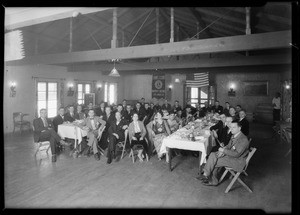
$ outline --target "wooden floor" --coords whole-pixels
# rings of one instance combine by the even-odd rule
[[[253,139],[252,145],[258,148],[251,161],[247,171],[250,176],[242,178],[254,192],[250,193],[237,182],[228,194],[223,193],[229,183],[229,178],[216,187],[206,187],[194,178],[197,174],[197,165],[198,159],[192,156],[178,156],[173,159],[173,163],[178,165],[171,173],[165,161],[158,161],[156,156],[151,158],[148,162],[141,163],[137,162],[133,164],[131,159],[127,156],[118,162],[114,162],[110,165],[106,165],[106,159],[103,155],[99,161],[95,161],[93,157],[87,158],[83,157],[75,159],[68,154],[68,150],[59,155],[56,163],[51,162],[51,156],[42,155],[42,160],[34,159],[34,152],[33,135],[30,133],[12,136],[6,136],[4,145],[5,161],[4,175],[5,179],[5,208],[113,208],[117,207],[144,208],[177,208],[222,209],[226,208],[243,209],[261,209],[267,212],[291,212],[291,161],[290,157],[285,158],[284,155],[288,148],[285,144],[280,144],[278,136],[273,136],[271,125],[250,124],[250,134]]]

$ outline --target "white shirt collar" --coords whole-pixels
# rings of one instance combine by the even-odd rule
[[[240,130],[238,133],[234,135],[234,139],[235,138],[242,132]]]

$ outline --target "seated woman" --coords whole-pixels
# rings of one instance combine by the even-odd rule
[[[176,132],[174,131],[178,130],[179,126],[179,124],[175,118],[175,116],[176,116],[174,112],[170,112],[169,117],[167,120],[167,122],[169,126],[171,133]]]
[[[160,153],[160,149],[162,144],[163,139],[167,136],[171,134],[171,132],[168,125],[166,121],[162,118],[163,114],[161,111],[159,111],[154,114],[154,120],[149,122],[147,126],[149,133],[149,138],[151,142],[153,142],[154,145],[158,156],[158,158],[160,161],[163,155],[163,154]]]
[[[133,120],[129,125],[128,132],[130,144],[130,147],[133,148],[133,146],[142,145],[143,147],[143,149],[139,149],[138,152],[138,157],[140,162],[143,162],[143,159],[146,155],[146,153],[148,150],[147,144],[145,138],[146,132],[147,134],[146,129],[143,123],[143,122],[138,120],[138,113],[133,113],[132,120]]]

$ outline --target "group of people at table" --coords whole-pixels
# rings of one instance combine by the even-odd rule
[[[233,168],[237,171],[241,171],[245,167],[249,144],[248,138],[249,134],[249,123],[246,118],[246,112],[238,104],[235,109],[226,101],[225,107],[221,106],[217,100],[212,107],[207,103],[202,107],[197,103],[194,108],[189,100],[183,109],[176,100],[173,106],[165,99],[163,105],[147,103],[143,98],[132,107],[124,98],[123,103],[111,107],[102,101],[98,107],[94,107],[91,102],[84,110],[82,105],[77,105],[76,108],[72,105],[68,106],[66,114],[63,107],[59,108],[57,116],[51,121],[47,116],[47,109],[40,109],[40,116],[33,121],[34,129],[34,142],[49,140],[50,143],[52,156],[52,162],[56,162],[56,156],[57,146],[70,146],[71,143],[63,140],[57,133],[59,125],[66,123],[74,123],[79,127],[87,131],[88,149],[92,151],[96,160],[100,160],[100,154],[98,144],[107,147],[107,162],[109,165],[116,156],[116,144],[125,139],[125,130],[128,130],[128,137],[131,148],[137,146],[139,162],[142,162],[147,155],[150,157],[155,150],[160,161],[165,154],[160,152],[163,139],[175,132],[180,128],[197,119],[200,119],[212,113],[220,120],[210,128],[211,133],[217,142],[207,157],[207,161],[201,175],[196,178],[206,185],[217,185],[218,181],[216,176],[218,167],[229,166]],[[181,153],[177,149],[176,153]]]

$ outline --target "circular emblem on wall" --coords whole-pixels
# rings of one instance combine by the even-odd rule
[[[154,85],[155,85],[156,90],[157,89],[161,89],[163,85],[163,84],[161,80],[156,80]]]

